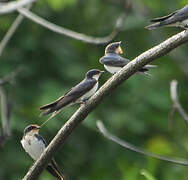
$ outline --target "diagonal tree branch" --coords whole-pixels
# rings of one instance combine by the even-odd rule
[[[0,15],[3,14],[9,13],[14,11],[18,9],[19,8],[32,3],[36,1],[37,0],[18,0],[20,1],[16,1],[7,3],[0,3]]]
[[[177,90],[177,84],[178,84],[177,80],[172,80],[170,84],[170,92],[173,105],[172,106],[172,110],[170,114],[170,119],[168,119],[172,121],[174,116],[174,114],[177,110],[179,113],[187,124],[188,124],[188,115],[185,111],[181,105],[179,101]]]
[[[97,37],[90,36],[80,33],[73,31],[57,25],[48,21],[43,18],[40,17],[28,10],[24,8],[20,8],[19,7],[18,12],[27,18],[40,25],[54,32],[70,37],[74,39],[80,40],[87,43],[98,44],[104,44],[109,42],[112,41],[119,32],[123,23],[125,16],[124,14],[119,17],[116,22],[116,24],[113,31],[107,36],[105,37],[101,37],[97,38]]]
[[[186,43],[188,40],[188,31],[183,31],[175,35],[158,45],[148,50],[137,57],[120,70],[120,71],[111,77],[93,96],[88,100],[86,104],[80,107],[64,125],[53,139],[49,145],[41,156],[34,164],[30,169],[23,179],[24,180],[32,180],[37,179],[42,171],[50,160],[54,154],[65,142],[65,141],[73,131],[88,115],[103,99],[105,97],[109,95],[115,89],[138,70],[145,65],[160,57],[165,55],[169,52],[182,44]]]
[[[11,38],[14,34],[16,30],[19,26],[24,18],[24,15],[23,17],[20,13],[16,18],[15,20],[7,32],[3,38],[0,43],[0,56],[1,56],[3,51]],[[30,3],[26,8],[30,9],[31,5]]]
[[[103,121],[97,121],[97,126],[99,130],[104,136],[105,137],[110,140],[129,150],[139,153],[143,155],[151,157],[157,159],[178,164],[183,165],[184,165],[188,166],[188,160],[178,158],[174,158],[162,156],[152,153],[143,149],[137,147],[131,144],[124,140],[122,140],[119,138],[115,136],[108,132],[108,130],[107,130],[102,122]]]

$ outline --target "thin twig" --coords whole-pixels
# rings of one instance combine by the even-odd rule
[[[103,121],[97,121],[97,126],[100,132],[108,139],[114,142],[127,149],[144,155],[147,156],[161,160],[174,163],[182,165],[188,165],[188,160],[176,158],[167,157],[158,155],[150,152],[146,150],[139,148],[131,144],[124,140],[122,140],[119,138],[115,136],[108,132],[108,130],[107,130],[102,122]]]
[[[20,1],[16,1],[7,3],[0,3],[0,14],[4,14],[9,13],[15,11],[19,8],[32,3],[36,1],[37,0],[18,0]]]
[[[7,32],[3,38],[0,43],[0,56],[1,56],[3,51],[10,40],[11,38],[14,34],[16,30],[19,26],[24,18],[24,15],[23,17],[20,13],[16,18],[15,20]],[[28,10],[31,6],[31,4],[26,7]]]
[[[88,115],[91,111],[95,109],[98,104],[115,89],[119,87],[121,84],[142,67],[160,57],[165,55],[180,45],[185,44],[188,40],[188,31],[184,31],[175,35],[158,45],[146,51],[137,57],[125,66],[117,73],[110,78],[92,97],[88,100],[86,104],[80,107],[64,125],[59,131],[48,146],[40,157],[29,170],[23,179],[24,180],[33,180],[38,178],[42,171],[49,162],[54,155],[57,150],[65,143],[65,141],[74,130]]]
[[[111,34],[105,37],[97,38],[99,37],[88,36],[84,34],[73,31],[63,27],[57,25],[48,21],[43,18],[42,18],[28,10],[24,8],[20,8],[19,7],[18,12],[27,18],[40,25],[54,32],[70,37],[74,39],[80,40],[87,43],[98,44],[104,44],[109,42],[112,41],[119,32],[121,29],[125,15],[122,15],[117,19],[115,27]]]
[[[185,111],[181,105],[179,101],[177,90],[177,84],[178,84],[177,80],[172,80],[170,84],[170,93],[173,105],[172,106],[172,111],[170,112],[173,112],[173,114],[171,113],[170,119],[171,121],[173,120],[173,116],[176,111],[180,112],[179,113],[187,124],[188,124],[188,115]]]

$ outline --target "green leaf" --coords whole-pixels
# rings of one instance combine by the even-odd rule
[[[144,169],[143,168],[140,172],[142,176],[143,175],[147,180],[156,180],[149,171],[148,171]]]

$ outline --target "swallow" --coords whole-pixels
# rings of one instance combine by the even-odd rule
[[[130,62],[130,60],[122,57],[119,55],[124,53],[121,47],[121,41],[119,42],[115,42],[108,45],[107,46],[105,49],[105,55],[99,59],[99,62],[104,65],[104,68],[109,72],[112,74],[114,74],[118,72],[120,70],[126,65]],[[157,67],[154,65],[145,65],[145,66],[141,68],[138,72],[138,73],[142,73],[150,75],[146,72],[150,68]]]
[[[40,126],[39,126],[35,124],[27,126],[24,130],[24,134],[22,138],[21,143],[25,151],[30,155],[32,159],[36,161],[40,156],[43,152],[47,146],[47,144],[43,137],[39,135]],[[54,159],[52,159],[50,163],[47,165],[46,170],[53,175],[56,179],[61,180],[63,180],[63,176],[61,172]]]
[[[84,103],[97,91],[98,87],[98,80],[100,76],[104,71],[102,71],[95,69],[91,69],[93,70],[88,71],[85,76],[85,79],[83,80],[78,84],[74,87],[70,89],[67,93],[58,99],[56,101],[41,107],[40,106],[40,110],[45,111],[41,113],[41,116],[47,115],[48,114],[53,113],[51,117],[52,117],[64,108],[71,105],[79,103],[80,104]]]
[[[155,22],[154,23],[150,25],[145,27],[146,28],[150,30],[155,29],[159,27],[167,26],[171,26],[180,27],[184,29],[188,29],[188,5],[185,6],[181,9],[171,13],[172,14],[170,14],[166,16],[161,17],[150,20],[151,22]]]

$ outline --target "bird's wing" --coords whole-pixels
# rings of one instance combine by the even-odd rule
[[[63,175],[60,169],[57,165],[54,159],[52,159],[52,161],[47,165],[46,170],[59,180],[63,180]]]
[[[65,94],[63,98],[59,100],[59,102],[57,104],[57,110],[61,108],[61,107],[66,105],[72,102],[74,102],[79,98],[85,94],[87,92],[92,89],[97,82],[95,79],[84,79],[83,81],[76,86],[72,88],[69,92]]]
[[[122,67],[129,63],[131,61],[118,55],[106,55],[108,56],[103,56],[99,61],[103,64],[116,67]]]
[[[40,106],[40,110],[47,110],[45,114],[45,112],[41,115],[46,115],[53,112],[58,110],[72,102],[74,102],[83,95],[91,89],[92,89],[97,82],[95,79],[84,79],[84,80],[74,87],[63,96],[58,99],[54,102],[41,107]]]
[[[150,22],[160,22],[165,20],[171,17],[176,13],[178,12],[176,11],[172,13],[165,16],[160,17],[156,18],[150,20]]]
[[[188,5],[185,6],[185,7],[177,11],[173,16],[172,22],[174,18],[174,20],[178,21],[182,21],[188,18]]]
[[[166,16],[153,19],[153,20],[150,21],[152,22],[162,22],[162,21],[166,24],[172,24],[179,21],[182,21],[188,18],[188,5],[186,6],[185,7],[170,14]]]
[[[38,140],[43,142],[46,148],[48,145],[43,137],[38,134],[34,134],[34,135]]]

